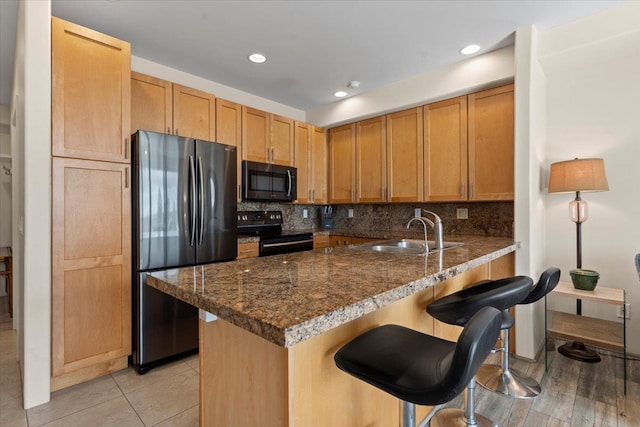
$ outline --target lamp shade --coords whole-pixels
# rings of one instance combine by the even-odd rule
[[[603,159],[595,158],[589,159],[577,159],[558,162],[551,164],[548,191],[549,193],[587,191],[608,191],[609,189],[605,171]]]

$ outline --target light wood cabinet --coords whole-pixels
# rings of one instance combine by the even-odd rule
[[[177,135],[209,141],[215,141],[216,118],[215,116],[216,102],[214,95],[140,73],[131,72],[131,133],[141,130],[145,130]]]
[[[216,134],[215,141],[221,143],[237,147],[237,201],[241,201],[242,195],[241,189],[242,177],[242,170],[241,166],[242,158],[242,109],[240,104],[235,103],[218,98],[216,100]]]
[[[351,244],[352,238],[349,236],[330,236],[330,246],[332,247],[336,247],[347,246]]]
[[[242,106],[242,146],[243,160],[247,160],[257,162],[267,162],[267,158],[269,150],[270,130],[270,126],[269,113],[248,107]]]
[[[350,124],[337,127],[329,130],[329,203],[350,203],[354,201],[355,185],[355,132],[355,124]]]
[[[215,141],[215,96],[205,92],[173,83],[173,114],[174,134],[177,135],[209,141]]]
[[[313,239],[313,249],[317,249],[326,248],[330,247],[331,243],[330,238],[329,236],[314,236]]]
[[[469,200],[513,200],[514,196],[514,88],[512,84],[475,93],[468,96],[469,132]]]
[[[270,114],[270,162],[276,164],[288,166],[294,166],[294,120],[284,117],[272,114]]]
[[[390,202],[407,202],[422,201],[423,187],[423,127],[422,106],[391,114],[386,116],[387,147],[387,193],[386,200]]]
[[[288,118],[272,114],[259,110],[244,106],[242,108],[242,143],[244,160],[266,163],[273,163],[288,166],[294,166],[294,121]]]
[[[130,163],[130,44],[114,38],[57,18],[52,19],[52,155],[58,156],[126,163]]]
[[[437,202],[442,201],[463,201],[467,199],[467,95],[423,106],[424,108],[424,187],[425,201]]]
[[[246,243],[238,243],[238,251],[237,259],[249,258],[254,257],[259,257],[259,246],[258,242],[248,242]]]
[[[311,192],[311,185],[313,172],[311,159],[312,127],[308,124],[295,121],[295,128],[294,136],[295,144],[295,161],[294,165],[297,169],[297,203],[310,203],[313,199]]]
[[[171,82],[136,72],[131,72],[131,133],[141,130],[172,134],[173,124],[173,86]]]
[[[311,202],[318,204],[327,204],[327,153],[326,134],[324,129],[313,126],[311,142],[311,174],[310,187],[312,199]]]
[[[62,158],[54,158],[52,164],[52,249],[52,372],[51,389],[56,390],[125,368],[131,348],[131,255],[130,166],[125,164]]]
[[[386,130],[385,126],[386,122],[384,115],[370,119],[362,121],[356,123],[356,191],[355,198],[357,202],[364,203],[374,203],[386,201]]]

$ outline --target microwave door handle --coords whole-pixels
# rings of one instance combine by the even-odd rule
[[[288,185],[287,193],[287,197],[290,197],[292,188],[292,177],[290,169],[287,169]]]
[[[189,168],[191,188],[190,190],[191,206],[191,210],[190,233],[190,246],[194,246],[195,241],[196,213],[196,202],[197,204],[196,195],[196,181],[195,168],[193,156],[189,156]]]
[[[203,171],[202,160],[201,156],[198,156],[199,183],[199,194],[200,216],[200,221],[199,234],[198,245],[202,245],[204,230],[204,188]]]

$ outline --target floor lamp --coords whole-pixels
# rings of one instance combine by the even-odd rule
[[[575,159],[551,164],[548,193],[575,192],[575,199],[569,203],[569,219],[576,223],[576,247],[577,257],[576,268],[582,268],[582,247],[581,224],[588,219],[588,203],[580,198],[580,193],[587,191],[608,191],[609,189],[604,167],[603,159],[594,158],[588,159],[579,159]],[[600,362],[600,356],[595,352],[585,347],[584,343],[578,342],[565,343],[557,349],[561,354],[572,359],[592,363]],[[576,314],[582,315],[582,300],[576,299]]]

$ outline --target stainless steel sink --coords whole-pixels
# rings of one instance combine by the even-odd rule
[[[357,245],[349,246],[353,249],[370,250],[380,252],[400,253],[411,254],[423,254],[427,252],[425,248],[425,243],[423,240],[401,239],[399,240],[393,240],[379,241]],[[429,252],[439,251],[462,246],[464,243],[456,242],[449,242],[445,241],[442,249],[435,249],[435,241],[427,241]]]

